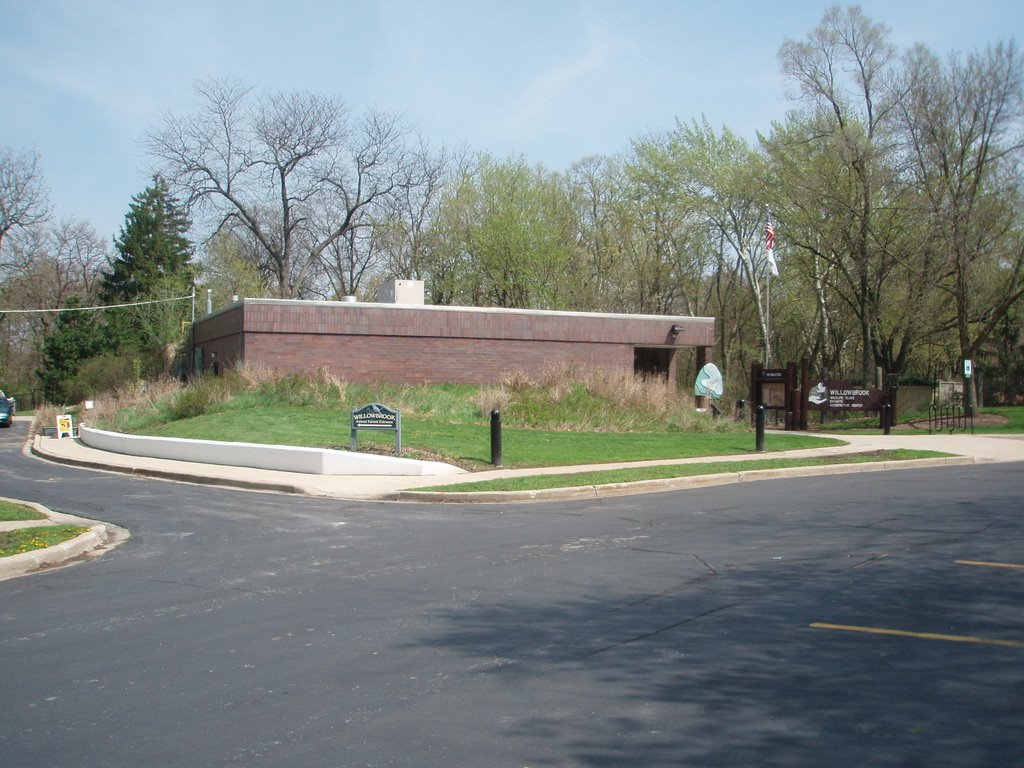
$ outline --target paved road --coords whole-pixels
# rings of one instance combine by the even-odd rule
[[[586,502],[458,507],[333,501],[205,488],[79,470],[28,459],[18,452],[18,434],[0,433],[0,493],[128,527],[133,538],[98,561],[0,583],[0,679],[3,683],[0,759],[3,765],[153,766],[619,766],[1022,765],[1024,758],[1024,570],[956,562],[1024,563],[1024,466],[1012,463],[787,480]]]

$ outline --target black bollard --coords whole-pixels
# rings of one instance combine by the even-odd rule
[[[757,405],[755,409],[756,448],[756,452],[765,452],[765,409],[763,405]]]
[[[490,423],[491,427],[491,463],[495,466],[502,466],[502,447],[501,424],[501,415],[499,410],[492,410],[490,415],[491,419]]]

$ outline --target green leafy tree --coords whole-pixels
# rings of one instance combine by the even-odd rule
[[[688,255],[693,252],[688,248],[693,235],[692,225],[675,189],[676,177],[666,168],[667,157],[662,142],[645,141],[637,143],[625,169],[624,194],[615,207],[617,233],[622,246],[624,266],[624,294],[628,311],[644,313],[670,313],[681,308],[685,299]]]
[[[568,252],[564,214],[568,203],[556,179],[540,168],[530,168],[523,159],[497,162],[485,157],[481,163],[475,185],[475,223],[470,227],[467,245],[480,280],[480,302],[497,306],[525,308],[553,308],[560,305],[559,288],[563,281]]]
[[[574,235],[573,213],[570,198],[560,177],[517,157],[499,162],[486,155],[480,158],[476,167],[460,174],[440,202],[433,234],[435,241],[428,291],[435,303],[469,303],[486,306],[551,309],[565,307],[570,300],[566,290],[566,277]]]
[[[475,202],[477,197],[472,180],[472,172],[466,168],[460,168],[441,194],[438,209],[427,234],[431,241],[431,247],[425,255],[420,273],[425,281],[428,303],[439,305],[449,305],[472,302],[472,296],[477,295],[472,260],[468,250],[469,234],[475,220]]]
[[[739,362],[744,369],[751,355],[743,349],[743,340],[759,336],[766,360],[772,359],[773,337],[771,330],[771,269],[763,246],[767,209],[762,187],[765,174],[762,158],[740,138],[724,127],[718,134],[705,119],[688,125],[680,124],[668,137],[660,153],[646,152],[651,171],[672,182],[665,185],[664,196],[677,198],[685,208],[694,233],[685,250],[685,310],[691,314],[714,314],[728,320],[719,340],[720,363]],[[733,349],[738,353],[738,360],[734,360]]]
[[[912,188],[901,173],[899,108],[906,96],[906,79],[886,28],[867,19],[858,7],[843,9],[833,5],[803,43],[787,40],[779,51],[782,67],[804,107],[775,129],[766,144],[779,183],[780,220],[789,235],[786,241],[809,257],[802,270],[809,282],[835,294],[860,325],[859,379],[873,381],[876,365],[888,371],[903,371],[915,344],[928,333],[920,307],[930,294],[928,282],[932,275],[924,263],[927,256],[917,246],[920,223],[913,216]],[[828,309],[831,302],[819,300],[820,309]],[[824,324],[819,339],[828,334]]]
[[[208,241],[206,249],[206,257],[202,265],[201,283],[203,288],[212,290],[213,307],[222,307],[231,301],[234,296],[242,298],[261,298],[270,295],[270,289],[266,282],[264,274],[244,255],[245,245],[235,234],[228,232],[218,232]],[[203,290],[197,300],[205,301],[206,294]]]
[[[568,307],[575,310],[590,311],[625,311],[620,288],[623,283],[622,275],[625,269],[622,242],[617,233],[616,224],[622,217],[617,214],[628,207],[624,163],[620,158],[590,156],[574,164],[566,175],[567,192],[573,208],[573,221],[575,230],[569,268],[574,279],[567,281],[572,289]]]

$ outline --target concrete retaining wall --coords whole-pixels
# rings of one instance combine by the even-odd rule
[[[425,476],[458,474],[465,471],[457,467],[439,462],[425,462],[402,458],[323,449],[230,442],[192,440],[120,434],[82,426],[79,430],[79,437],[84,444],[97,449],[123,454],[161,459],[322,475],[382,475]]]

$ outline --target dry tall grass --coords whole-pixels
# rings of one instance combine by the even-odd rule
[[[620,431],[669,429],[681,431],[705,431],[730,429],[735,426],[727,419],[712,420],[707,414],[697,411],[694,397],[663,377],[640,377],[625,369],[598,368],[566,363],[549,364],[535,379],[521,370],[507,375],[500,385],[482,388],[474,395],[473,402],[481,417],[496,409],[509,415],[510,422],[528,426],[573,430]]]
[[[198,416],[236,400],[243,407],[281,406],[336,408],[348,404],[347,399],[385,394],[391,407],[458,422],[472,411],[484,419],[494,410],[502,411],[507,425],[569,431],[671,431],[698,432],[736,428],[730,419],[711,419],[707,413],[697,413],[693,397],[662,377],[637,377],[630,371],[559,363],[548,365],[536,378],[521,371],[510,373],[497,385],[453,391],[438,387],[372,387],[351,385],[323,368],[285,375],[260,364],[248,363],[216,377],[200,377],[186,384],[168,377],[124,387],[96,399],[94,410],[80,413],[79,418],[98,428],[129,431],[153,424]],[[54,425],[57,414],[68,412],[67,406],[45,406],[37,409],[37,428]]]

